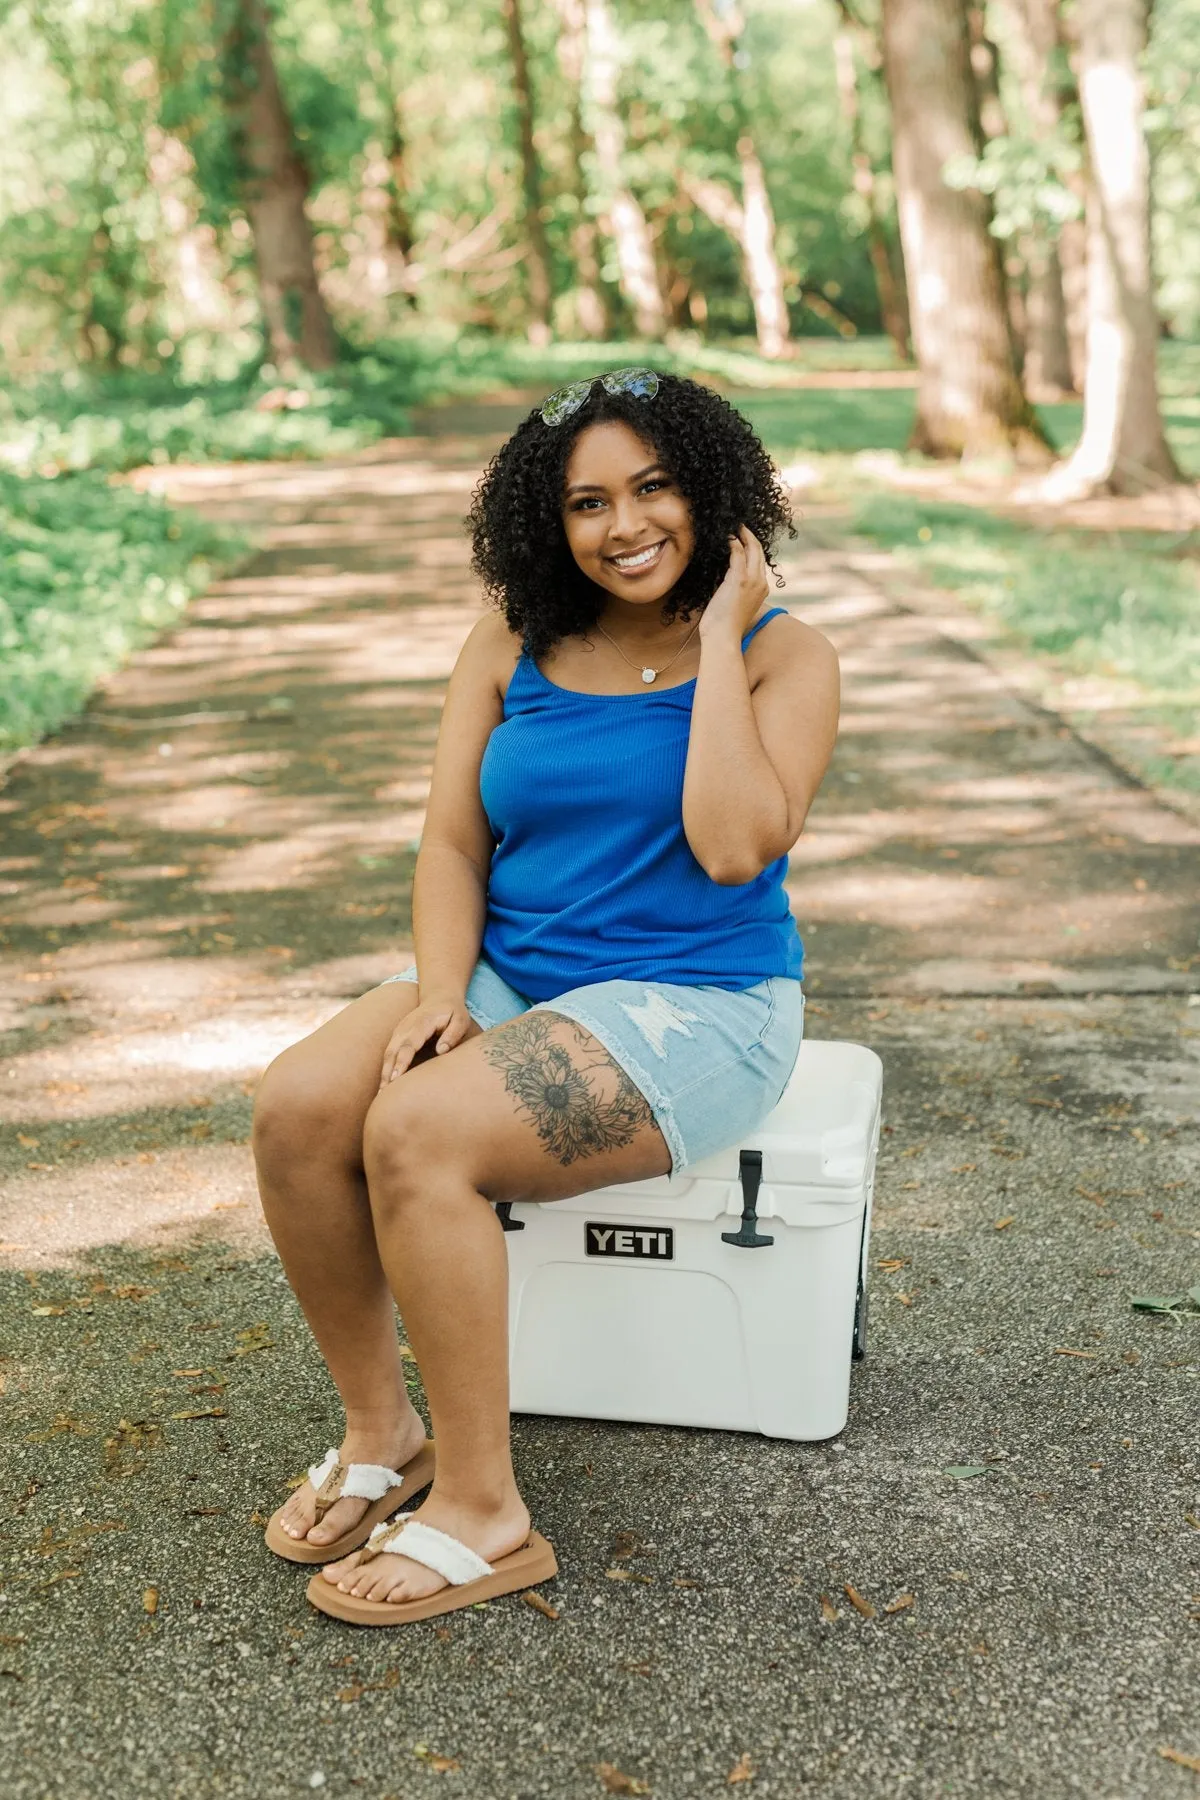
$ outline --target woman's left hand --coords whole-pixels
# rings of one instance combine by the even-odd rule
[[[768,565],[763,547],[752,531],[743,526],[735,537],[730,538],[730,560],[728,570],[702,615],[699,631],[700,637],[727,634],[740,643],[770,591]]]

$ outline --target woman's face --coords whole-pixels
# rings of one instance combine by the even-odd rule
[[[567,467],[564,487],[563,520],[569,546],[579,568],[596,584],[621,599],[634,604],[660,602],[678,582],[693,554],[694,537],[689,506],[655,449],[623,422],[609,421],[586,427],[576,438]]]

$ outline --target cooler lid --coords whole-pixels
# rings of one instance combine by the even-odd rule
[[[763,1151],[763,1183],[832,1189],[851,1189],[861,1186],[869,1166],[877,1135],[882,1083],[882,1065],[877,1054],[863,1046],[844,1042],[808,1040],[801,1047],[795,1069],[781,1100],[765,1122],[743,1140],[743,1147]],[[717,1153],[685,1172],[693,1178],[708,1175],[737,1180],[738,1152],[736,1148]]]

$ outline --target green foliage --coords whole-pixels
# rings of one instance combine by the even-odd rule
[[[883,339],[852,347],[835,340],[813,340],[786,373],[748,348],[706,345],[695,335],[668,348],[628,342],[566,343],[536,349],[524,341],[471,333],[453,337],[414,333],[358,352],[349,346],[345,360],[327,375],[302,375],[283,383],[268,365],[251,377],[188,387],[164,375],[124,374],[0,388],[0,468],[45,475],[93,468],[118,471],[153,463],[302,458],[344,454],[412,429],[411,408],[436,399],[476,394],[507,385],[549,388],[599,369],[644,360],[676,373],[709,375],[740,390],[778,384],[782,374],[855,363],[884,368],[893,362],[890,346]],[[901,400],[911,412],[911,395],[847,395],[861,441],[871,443],[870,402]]]
[[[0,691],[0,754],[31,743],[78,710],[98,680],[121,665],[135,649],[175,620],[191,596],[209,583],[215,560],[231,558],[237,547],[196,516],[173,513],[159,501],[110,484],[96,473],[55,480],[24,480],[0,472],[0,656],[5,672]]]

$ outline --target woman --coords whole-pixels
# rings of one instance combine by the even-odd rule
[[[399,1623],[517,1589],[555,1573],[554,1553],[532,1528],[509,1458],[505,1247],[493,1202],[547,1201],[675,1171],[743,1137],[776,1105],[796,1060],[802,1030],[801,947],[782,886],[787,864],[836,738],[838,667],[827,640],[767,601],[772,545],[791,524],[787,501],[758,438],[731,406],[695,382],[629,369],[563,389],[532,413],[492,461],[473,499],[474,565],[497,608],[470,632],[449,683],[414,885],[415,967],[389,978],[270,1065],[257,1098],[254,1141],[264,1211],[287,1272],[346,1408],[346,1436],[272,1520],[267,1542],[294,1561],[330,1560],[308,1589],[321,1609],[366,1623]],[[437,1457],[406,1394],[392,1301],[397,1302],[425,1380]],[[433,1476],[430,1494],[399,1528],[381,1523]]]

